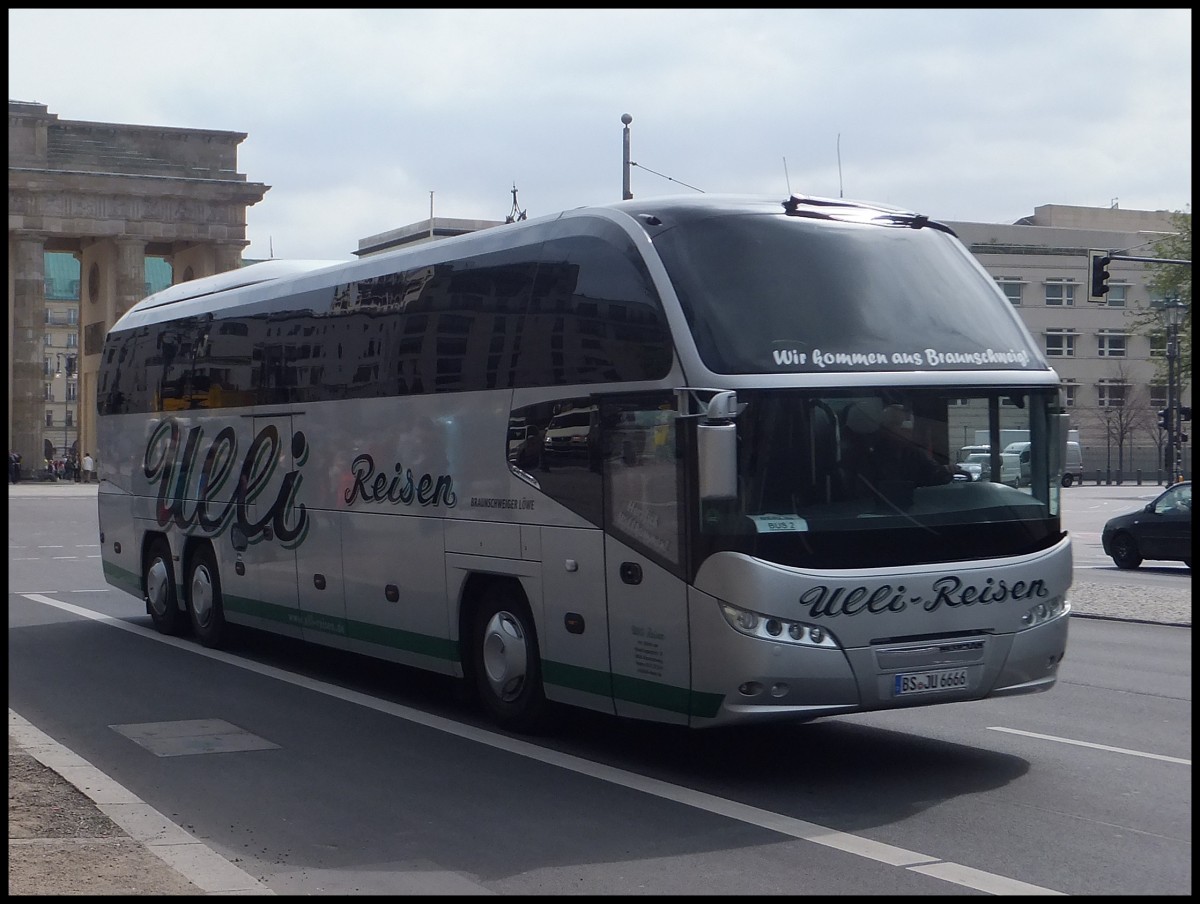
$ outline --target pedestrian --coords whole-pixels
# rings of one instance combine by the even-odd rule
[[[82,478],[83,483],[91,483],[94,467],[94,460],[89,451],[85,451],[84,457],[82,463],[82,469],[83,473]]]
[[[10,481],[13,485],[19,483],[20,477],[20,466],[22,458],[20,454],[14,450],[10,450],[9,459],[9,473]]]

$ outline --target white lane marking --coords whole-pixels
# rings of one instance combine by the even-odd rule
[[[56,772],[96,803],[97,807],[132,838],[138,841],[172,868],[205,892],[216,894],[255,894],[274,895],[273,891],[224,858],[87,761],[42,732],[10,708],[8,712],[8,731],[14,741],[34,758]]]
[[[998,895],[1025,894],[1058,895],[1063,893],[858,836],[595,762],[475,728],[348,689],[327,685],[317,680],[201,646],[187,639],[162,635],[157,631],[38,594],[22,593],[25,598],[236,667],[456,736],[687,806],[893,866],[899,866],[975,890]]]
[[[992,726],[988,729],[1002,732],[1078,746],[1169,762],[1191,766],[1191,761],[1186,759],[1094,743],[1002,727]]]

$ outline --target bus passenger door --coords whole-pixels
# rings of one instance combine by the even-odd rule
[[[681,577],[682,547],[682,490],[675,452],[674,415],[669,397],[657,396],[635,402],[625,400],[604,405],[605,551],[613,695],[617,714],[687,725],[690,709],[690,657],[686,586]]]
[[[293,417],[286,414],[270,417],[251,416],[253,434],[243,459],[237,494],[245,512],[237,518],[249,542],[238,558],[248,580],[246,585],[253,598],[246,612],[254,617],[246,623],[295,637],[302,636],[297,590],[296,547],[307,537],[307,523],[296,507],[295,490],[297,474]]]

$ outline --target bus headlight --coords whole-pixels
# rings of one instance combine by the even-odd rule
[[[727,622],[736,630],[745,635],[771,641],[831,649],[841,649],[833,636],[825,629],[819,626],[785,620],[777,617],[764,615],[721,602],[720,609]]]
[[[1069,610],[1069,605],[1066,601],[1064,596],[1056,596],[1047,601],[1039,602],[1021,615],[1021,624],[1024,629],[1048,622],[1060,616]]]

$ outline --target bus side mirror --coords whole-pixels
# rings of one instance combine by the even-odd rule
[[[731,391],[717,393],[709,402],[705,415],[696,428],[698,453],[699,493],[701,501],[737,498],[737,446],[736,427],[732,420],[738,412],[736,393]]]

